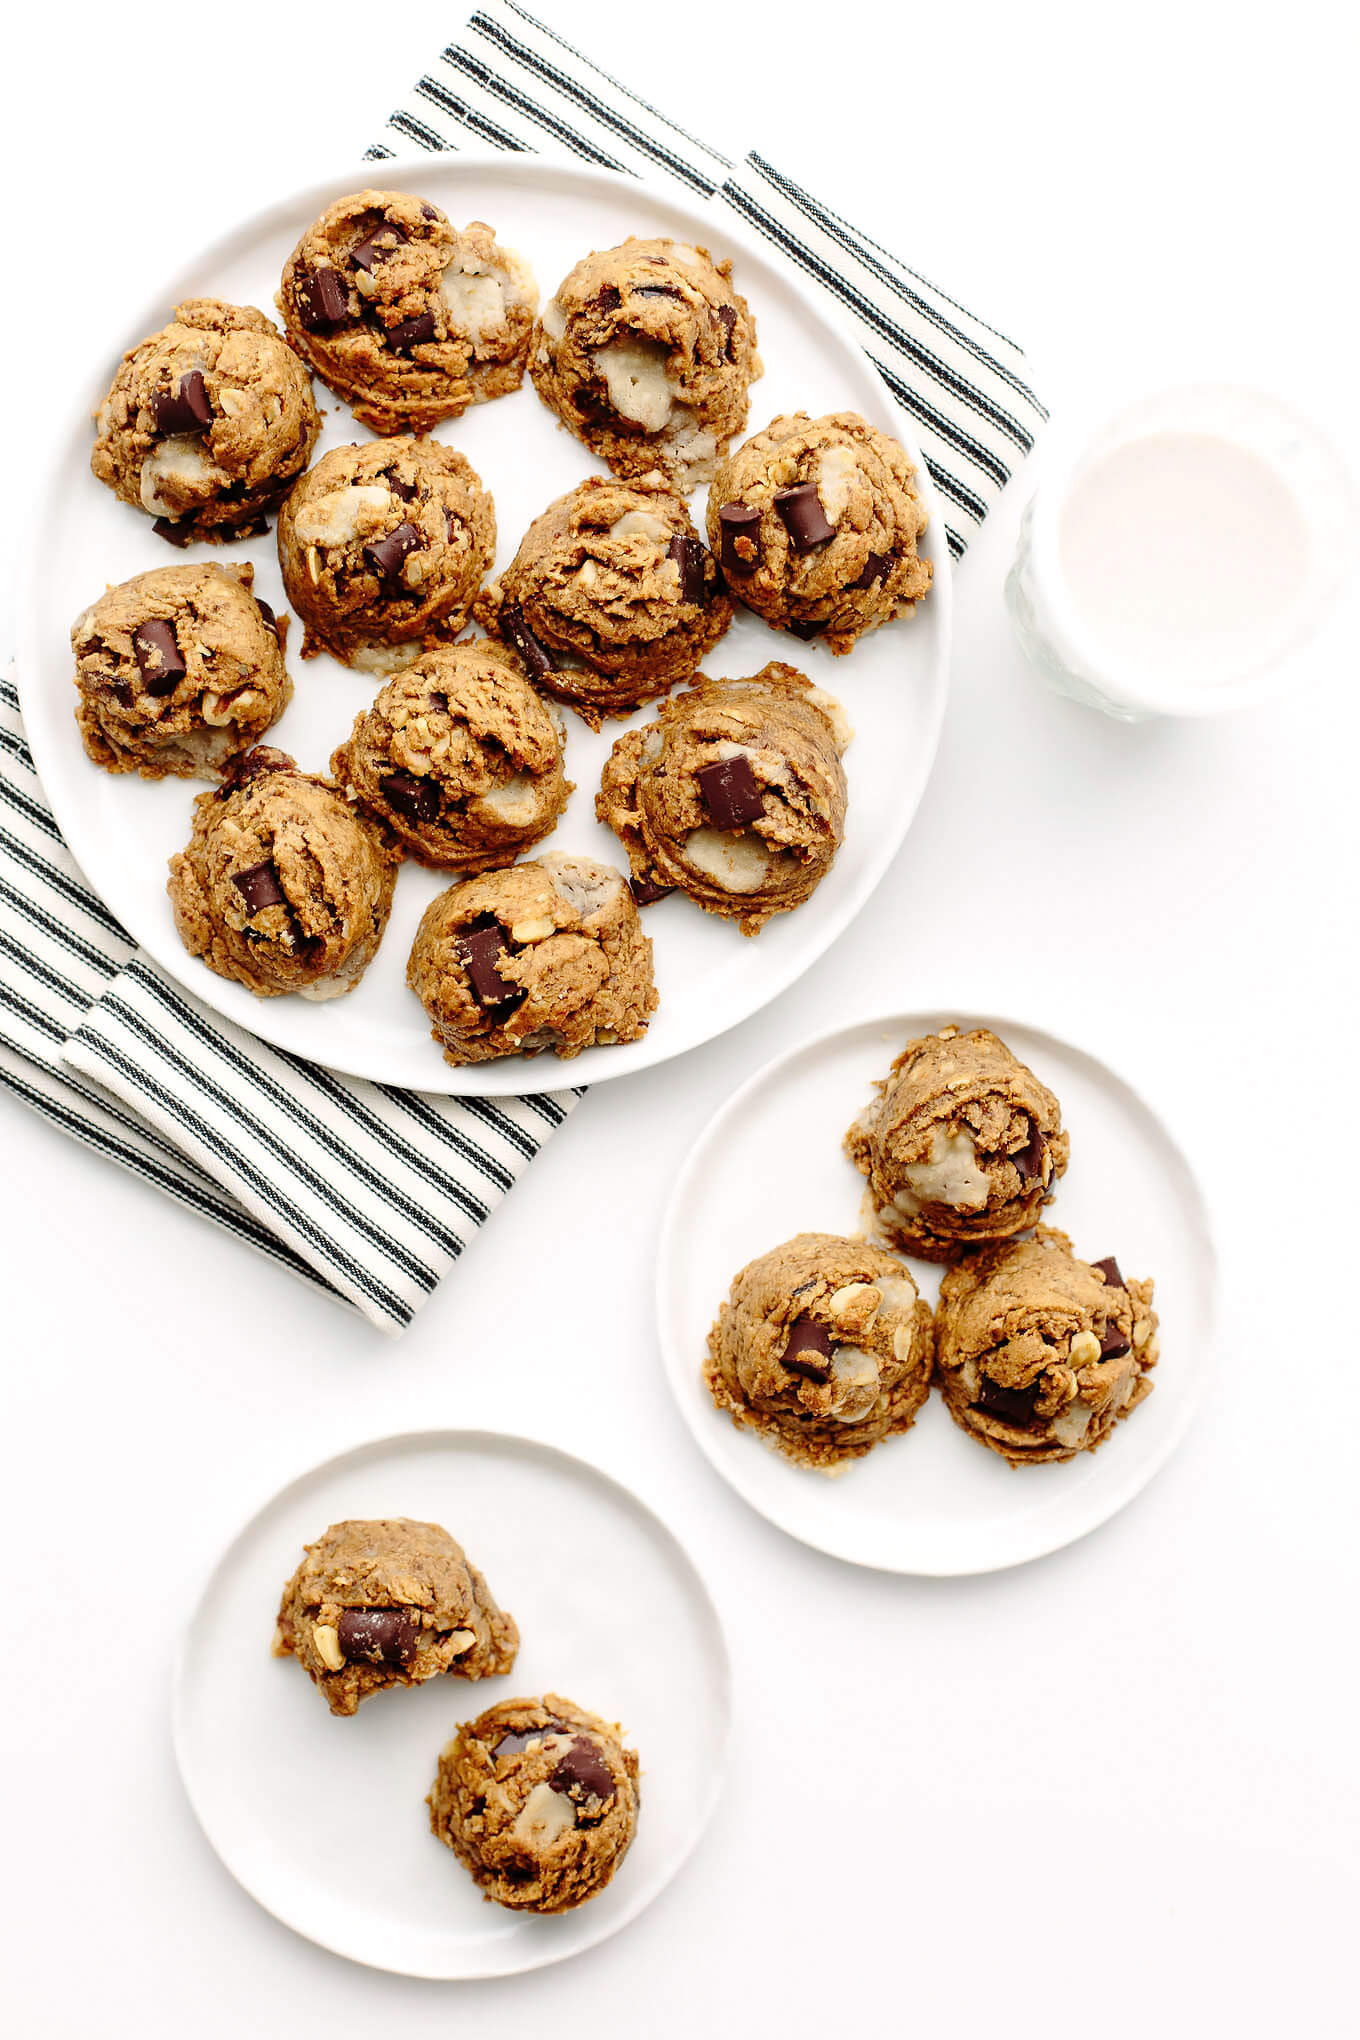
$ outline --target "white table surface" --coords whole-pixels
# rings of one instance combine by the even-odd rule
[[[926,803],[876,902],[780,1005],[680,1064],[596,1090],[397,1346],[0,1097],[0,1252],[8,1365],[5,1920],[17,1938],[4,1995],[16,2035],[446,2033],[675,2036],[910,2032],[972,2035],[1341,2034],[1354,2011],[1343,1952],[1357,1899],[1355,1320],[1333,1278],[1355,1260],[1351,1242],[1355,692],[1358,603],[1340,613],[1274,705],[1218,722],[1125,729],[1044,694],[1013,648],[1000,597],[1030,476],[1019,477],[959,572],[955,694]],[[921,1583],[859,1572],[801,1549],[752,1515],[709,1472],[673,1413],[654,1347],[649,1286],[659,1210],[696,1125],[762,1060],[864,1005],[945,1004],[1028,1012],[1149,1082],[1201,1164],[1220,1216],[1227,1309],[1219,1387],[1170,1469],[1111,1526],[1056,1557],[992,1579]],[[247,1511],[300,1468],[365,1435],[450,1422],[531,1429],[623,1473],[685,1536],[728,1622],[738,1690],[732,1781],[707,1841],[667,1895],[622,1937],[572,1965],[495,1985],[423,1985],[361,1970],[295,1939],[240,1894],[203,1841],[176,1782],[166,1726],[171,1654],[202,1575]],[[847,44],[827,11],[563,0],[553,22],[721,146],[757,144],[949,290],[1024,340],[1054,410],[1091,418],[1144,386],[1201,375],[1257,381],[1300,398],[1360,457],[1354,349],[1354,59],[1332,7],[1156,1],[1116,13],[1069,0],[918,10],[864,3]],[[41,446],[43,396],[188,240],[365,143],[462,9],[235,4],[229,8],[28,9],[9,34],[8,185],[4,546],[23,530],[25,450]],[[921,213],[912,165],[938,151],[948,164],[949,214]],[[594,1316],[606,1258],[613,1302],[603,1331]],[[1304,1241],[1316,1287],[1296,1298]]]

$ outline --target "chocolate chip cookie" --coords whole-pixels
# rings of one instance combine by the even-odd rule
[[[891,1245],[934,1261],[951,1260],[966,1248],[1019,1233],[1034,1224],[1068,1163],[1069,1145],[1057,1098],[986,1028],[963,1033],[951,1026],[934,1035],[910,1041],[877,1088],[875,1098],[846,1133],[846,1148],[854,1164],[867,1177],[876,1226]]]
[[[307,229],[285,265],[277,304],[294,347],[318,377],[350,406],[359,420],[377,434],[426,433],[441,420],[520,387],[537,305],[537,288],[527,264],[478,220],[459,232],[437,206],[410,193],[368,189],[337,200]]]
[[[1066,1234],[1040,1225],[1033,1239],[1004,1241],[971,1254],[944,1274],[936,1319],[938,1377],[950,1413],[963,1430],[1015,1466],[1065,1460],[1098,1447],[1153,1389],[1150,1373],[1160,1354],[1151,1280],[1126,1280],[1113,1256],[1089,1264],[1076,1258]]]
[[[736,921],[744,934],[755,935],[774,914],[791,911],[809,899],[835,859],[844,829],[848,789],[840,757],[851,735],[838,705],[788,664],[770,663],[750,679],[702,680],[664,704],[654,722],[621,735],[606,764],[596,806],[598,818],[617,833],[629,857],[636,895],[645,903],[677,887],[707,911]]]
[[[611,1881],[635,1835],[639,1805],[637,1753],[623,1745],[620,1729],[551,1692],[539,1698],[503,1701],[461,1728],[441,1753],[436,1779],[427,1800],[431,1830],[465,1865],[487,1898],[512,1909],[548,1914],[565,1912],[593,1897]]]
[[[177,545],[242,537],[265,529],[265,518],[307,463],[321,427],[306,370],[273,324],[258,310],[202,297],[177,306],[172,323],[128,350],[98,411],[91,469],[99,480],[154,518],[156,533]]]
[[[428,651],[386,685],[330,760],[333,776],[368,810],[380,818],[408,855],[429,866],[471,873],[507,864],[552,831],[572,790],[564,775],[561,712],[537,695],[514,652],[493,641],[466,641]]]
[[[325,651],[362,670],[387,674],[402,669],[427,641],[453,639],[464,626],[495,551],[496,530],[493,500],[464,456],[441,443],[406,437],[336,448],[326,455],[292,488],[279,516],[277,543],[285,589],[304,625],[303,658]]]
[[[190,843],[170,860],[169,893],[176,926],[187,949],[220,976],[237,981],[261,998],[295,993],[312,1000],[327,1000],[353,991],[376,953],[390,912],[399,852],[380,822],[359,812],[329,780],[301,772],[287,753],[261,745],[234,763],[218,788],[196,797]]]
[[[435,899],[424,913],[409,960],[407,981],[426,1009],[447,1061],[457,1066],[520,1053],[531,1055],[550,1049],[561,1058],[573,1057],[586,1047],[632,1041],[644,1034],[658,1001],[652,978],[652,950],[626,882],[615,869],[581,857],[554,853],[455,885]]]
[[[412,1686],[445,1674],[467,1679],[502,1676],[512,1670],[519,1644],[517,1625],[496,1603],[484,1579],[452,1536],[440,1525],[400,1518],[335,1523],[312,1545],[283,1590],[273,1645],[276,1656],[295,1655],[335,1715],[351,1716],[369,1695],[398,1686]]]
[[[915,471],[900,445],[851,411],[813,418],[802,412],[778,418],[725,459],[715,475],[708,503],[708,541],[719,555],[731,592],[775,628],[824,643],[834,654],[848,653],[863,634],[896,617],[909,615],[931,586],[932,567],[916,550],[928,517],[914,484]]]
[[[254,568],[246,561],[224,566],[188,563],[150,570],[106,591],[75,620],[71,633],[78,701],[75,714],[86,752],[95,763],[114,773],[136,772],[148,780],[174,776],[215,779],[228,763],[253,745],[282,713],[293,693],[282,650],[284,626],[268,605],[251,597]]]
[[[684,503],[658,469],[631,482],[593,476],[556,501],[530,526],[511,564],[478,600],[478,619],[516,646],[541,687],[568,703],[595,729],[604,716],[624,714],[691,674],[728,627],[734,610],[714,560],[699,538]]]
[[[621,476],[639,476],[659,467],[667,471],[683,494],[711,477],[717,460],[747,421],[749,384],[761,374],[753,319],[745,300],[732,287],[730,262],[714,262],[707,251],[666,238],[631,238],[615,248],[590,254],[575,265],[544,309],[531,344],[530,375],[540,396],[564,426]]]
[[[805,1232],[765,1253],[739,1272],[711,1330],[703,1379],[717,1407],[798,1464],[829,1471],[865,1454],[886,1437],[910,1428],[930,1389],[933,1346],[931,1314],[908,1270],[887,1252],[860,1239]]]

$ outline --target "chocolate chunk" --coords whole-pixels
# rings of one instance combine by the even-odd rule
[[[181,376],[176,392],[158,391],[151,397],[150,406],[157,431],[164,434],[198,434],[209,428],[213,422],[214,413],[208,399],[202,373],[196,370]]]
[[[744,574],[753,571],[759,557],[760,510],[740,502],[730,502],[721,506],[719,516],[722,537],[721,552],[722,564],[729,570]],[[739,539],[747,540],[753,549],[753,557],[748,560],[735,548]]]
[[[267,860],[231,876],[232,881],[242,895],[249,913],[253,916],[270,906],[286,903],[286,896],[278,880],[278,875],[273,863]]]
[[[639,907],[650,905],[670,895],[676,889],[648,879],[630,879],[629,884],[634,900]]]
[[[452,510],[446,506],[444,512],[446,538],[449,543],[453,542],[459,529],[459,521]]]
[[[426,823],[434,820],[439,813],[441,804],[438,787],[431,778],[398,771],[381,778],[380,790],[384,798],[395,811],[411,822]]]
[[[1107,1286],[1127,1291],[1127,1286],[1115,1258],[1111,1256],[1089,1264],[1093,1267],[1100,1270],[1104,1276]]]
[[[890,565],[890,557],[870,551],[864,568],[859,576],[846,586],[851,590],[866,590],[885,575]]]
[[[780,1363],[789,1372],[818,1384],[828,1382],[832,1372],[828,1363],[833,1349],[830,1334],[820,1322],[808,1314],[801,1314],[791,1323],[789,1338]],[[821,1357],[815,1360],[807,1356],[814,1354]]]
[[[683,301],[684,293],[673,285],[646,285],[637,287],[631,294],[639,298],[668,298]]]
[[[450,700],[446,693],[439,691],[432,691],[428,698],[430,707],[435,710],[446,714],[450,713]]]
[[[131,710],[134,698],[132,689],[129,683],[121,678],[115,677],[107,681],[108,690],[125,710]]]
[[[339,1647],[347,1659],[361,1659],[394,1667],[409,1667],[416,1656],[417,1632],[412,1612],[405,1608],[364,1608],[344,1610],[337,1624]]]
[[[284,635],[275,612],[269,604],[261,598],[255,597],[256,605],[265,623],[273,632],[282,650],[284,642]]]
[[[1037,1127],[1032,1127],[1031,1137],[1027,1146],[1009,1157],[1024,1183],[1028,1184],[1042,1180],[1044,1161],[1047,1150],[1043,1136]]]
[[[707,550],[696,537],[681,533],[672,536],[668,548],[669,557],[675,561],[680,571],[680,591],[682,601],[701,606],[705,600],[704,561]]]
[[[554,669],[551,655],[530,629],[519,604],[506,604],[501,608],[499,620],[501,630],[535,675],[541,678],[552,673]]]
[[[801,552],[808,551],[834,537],[835,529],[825,515],[815,483],[810,482],[776,491],[773,501],[777,511],[788,530],[790,543],[794,550]]]
[[[418,493],[416,485],[409,483],[393,472],[385,470],[383,478],[387,483],[390,492],[404,501],[412,501]]]
[[[552,1772],[549,1781],[551,1788],[579,1803],[583,1799],[612,1800],[617,1793],[612,1773],[596,1745],[585,1736],[577,1735]]]
[[[803,641],[808,641],[820,635],[824,630],[828,619],[820,618],[790,620],[788,627],[791,633]]]
[[[349,258],[352,265],[366,272],[371,272],[377,262],[388,258],[395,252],[395,245],[405,244],[409,238],[404,228],[398,223],[384,220],[363,240],[351,249]],[[383,237],[391,238],[394,246],[380,245]]]
[[[700,768],[696,774],[704,802],[716,826],[723,830],[735,830],[759,818],[764,812],[763,796],[749,761],[741,754],[718,759]]]
[[[173,693],[178,682],[187,670],[171,625],[166,621],[154,619],[136,626],[132,633],[132,644],[145,692],[159,699]]]
[[[181,521],[172,520],[160,515],[153,522],[153,533],[179,549],[185,549],[194,542],[195,534],[193,529]]]
[[[1104,1328],[1100,1335],[1100,1357],[1104,1359],[1118,1357],[1128,1353],[1131,1349],[1131,1340],[1112,1322]]]
[[[350,317],[347,291],[337,269],[328,267],[319,269],[303,281],[297,292],[299,317],[304,330],[314,334],[324,334],[348,323]]]
[[[249,784],[256,778],[271,772],[290,772],[296,770],[295,763],[290,756],[273,746],[261,745],[255,747],[231,763],[224,771],[217,792],[218,799],[225,799],[233,792]]]
[[[415,347],[434,340],[436,327],[433,313],[427,311],[387,328],[386,339],[390,350],[397,353],[408,353]]]
[[[1029,1424],[1034,1420],[1035,1405],[1042,1390],[1043,1378],[1041,1374],[1023,1388],[1006,1387],[983,1374],[975,1406],[1007,1422],[1022,1426]]]
[[[716,316],[718,323],[724,328],[725,348],[726,358],[730,361],[735,359],[734,331],[738,316],[735,306],[725,305],[716,308]]]
[[[437,208],[427,202],[421,202],[421,214],[426,220],[435,221],[441,216]]]
[[[606,284],[590,303],[590,308],[600,312],[609,312],[619,309],[621,302],[621,295],[617,287]]]
[[[549,1734],[568,1732],[564,1723],[554,1720],[541,1727],[534,1726],[521,1730],[507,1731],[494,1746],[493,1755],[497,1757],[521,1752],[534,1742],[540,1742]]]
[[[384,583],[396,582],[403,562],[409,553],[422,549],[424,539],[417,527],[409,523],[403,523],[379,539],[365,544],[362,549],[362,556],[367,566]]]
[[[478,1003],[487,1008],[502,1006],[522,996],[521,988],[501,976],[498,965],[501,954],[514,955],[515,946],[492,916],[484,916],[461,932],[456,939],[455,947],[466,971]]]

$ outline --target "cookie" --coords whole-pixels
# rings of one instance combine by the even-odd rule
[[[620,1729],[551,1692],[539,1698],[505,1700],[459,1728],[440,1756],[436,1779],[427,1800],[431,1830],[463,1863],[488,1899],[514,1910],[551,1914],[566,1912],[596,1895],[611,1881],[634,1838],[639,1808],[639,1758],[622,1742]]]
[[[402,669],[428,641],[453,639],[463,628],[495,551],[496,530],[493,500],[464,456],[449,446],[407,437],[334,448],[300,479],[281,508],[277,537],[279,561],[288,598],[304,624],[303,658],[325,651],[359,669],[386,674]]]
[[[368,189],[337,200],[309,227],[286,262],[276,302],[292,344],[319,379],[347,403],[361,422],[380,435],[429,432],[439,421],[520,387],[537,307],[537,287],[526,263],[479,220],[458,231],[438,207],[410,193]]]
[[[798,1464],[830,1472],[911,1426],[930,1389],[933,1343],[931,1314],[908,1270],[887,1252],[860,1239],[805,1232],[770,1250],[740,1270],[711,1330],[703,1379],[718,1409]]]
[[[604,769],[596,816],[616,833],[628,854],[636,891],[644,901],[676,887],[710,913],[735,920],[744,934],[755,935],[774,914],[792,911],[809,899],[831,866],[844,832],[848,788],[840,758],[850,734],[838,704],[789,665],[773,662],[748,679],[704,679],[664,704],[655,721],[618,738]]]
[[[150,570],[108,590],[78,617],[71,631],[78,699],[75,715],[87,755],[107,771],[158,779],[168,776],[216,778],[230,762],[252,746],[281,715],[293,692],[282,651],[284,628],[268,606],[252,598],[253,566],[245,562],[224,565],[187,563]]]
[[[157,533],[176,544],[239,538],[265,529],[265,519],[309,460],[321,427],[306,370],[273,324],[258,310],[202,297],[177,306],[172,323],[128,350],[97,413],[91,471],[120,498],[153,516]]]
[[[534,691],[514,653],[493,641],[466,641],[428,651],[385,685],[370,708],[356,718],[350,737],[331,757],[331,774],[365,809],[379,817],[409,857],[432,867],[470,873],[508,864],[552,831],[572,790],[564,775],[561,714]]]
[[[876,1090],[876,1096],[847,1132],[845,1145],[853,1163],[868,1178],[868,1197],[879,1232],[896,1248],[936,1261],[949,1260],[968,1247],[1018,1234],[1034,1224],[1068,1163],[1069,1137],[1062,1128],[1059,1101],[990,1030],[947,1028],[936,1035],[909,1041]]]
[[[745,300],[732,287],[730,262],[714,263],[707,251],[666,238],[631,238],[615,248],[589,254],[574,266],[544,309],[531,343],[530,374],[538,394],[563,425],[620,476],[640,476],[660,466],[683,494],[712,477],[717,460],[747,421],[749,384],[761,374],[753,319]]]
[[[307,999],[326,1000],[352,991],[376,953],[390,912],[399,853],[381,825],[354,808],[330,780],[306,774],[283,751],[261,745],[236,762],[218,788],[196,797],[190,844],[171,859],[168,889],[177,930],[187,949],[221,977],[235,980],[262,998],[297,992]]]
[[[295,1656],[335,1715],[352,1716],[362,1701],[379,1691],[418,1684],[445,1674],[467,1679],[502,1676],[512,1670],[519,1644],[517,1625],[496,1603],[484,1579],[453,1537],[440,1525],[400,1518],[335,1523],[312,1545],[283,1590],[273,1645],[276,1656]]]
[[[848,653],[861,636],[892,619],[910,614],[931,586],[932,566],[916,550],[928,518],[914,484],[915,470],[899,444],[850,411],[813,419],[802,412],[777,418],[720,464],[709,495],[706,528],[733,594],[773,627],[825,644],[834,654]]]
[[[423,916],[409,960],[407,981],[426,1009],[447,1061],[457,1066],[520,1053],[531,1055],[550,1049],[565,1060],[587,1047],[631,1041],[643,1035],[658,1001],[652,978],[652,951],[627,884],[615,869],[581,857],[552,853],[454,886],[433,900]]]
[[[972,1437],[1016,1466],[1065,1460],[1098,1447],[1153,1389],[1150,1373],[1160,1355],[1152,1280],[1126,1280],[1113,1256],[1090,1264],[1076,1258],[1066,1234],[1041,1225],[1032,1239],[1006,1241],[980,1249],[944,1273],[936,1318],[938,1379],[952,1418]]]
[[[696,531],[683,501],[658,469],[629,482],[594,475],[555,502],[530,526],[510,566],[485,591],[477,606],[478,619],[520,650],[540,686],[572,706],[593,729],[607,716],[623,715],[690,675],[728,627],[734,612],[715,562]]]

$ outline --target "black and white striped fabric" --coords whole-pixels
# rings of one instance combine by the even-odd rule
[[[623,174],[669,177],[764,237],[848,318],[873,366],[914,421],[915,435],[945,508],[945,530],[951,554],[957,558],[1030,447],[1046,412],[1027,384],[1022,350],[850,225],[755,152],[735,163],[640,99],[511,0],[487,0],[414,86],[367,157],[473,147],[560,154]]]
[[[273,1049],[213,1014],[146,961],[86,883],[62,841],[33,769],[12,681],[0,679],[0,1084],[89,1147],[114,1160],[388,1331],[401,1331],[581,1094],[573,1090],[494,1101],[450,1099],[351,1080]],[[470,146],[565,154],[626,175],[667,175],[765,237],[849,318],[876,369],[913,418],[918,441],[944,503],[950,552],[960,556],[1046,414],[1024,381],[1021,351],[850,226],[755,153],[735,164],[643,102],[509,0],[489,0],[420,78],[368,157]]]

